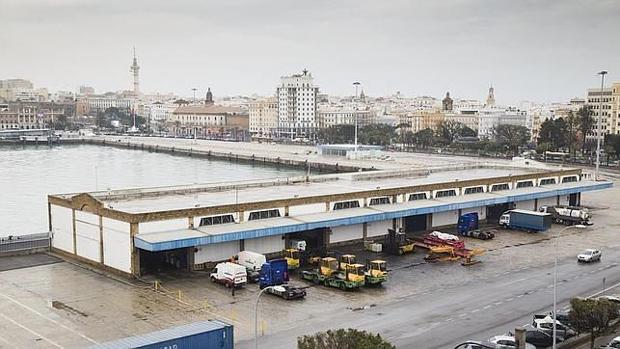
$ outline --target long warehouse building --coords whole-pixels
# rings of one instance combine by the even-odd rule
[[[462,213],[477,212],[481,220],[496,220],[504,211],[514,208],[535,210],[544,205],[580,205],[582,192],[610,188],[613,182],[592,180],[579,169],[559,169],[472,165],[453,169],[378,171],[244,182],[120,190],[48,196],[49,229],[52,233],[52,247],[55,252],[112,271],[131,276],[139,276],[167,265],[194,270],[202,269],[217,261],[225,260],[245,249],[267,254],[282,252],[290,239],[307,241],[309,248],[327,247],[364,239],[378,239],[387,234],[387,229],[403,227],[410,234],[453,226]]]

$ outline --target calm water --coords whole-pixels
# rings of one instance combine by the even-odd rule
[[[226,161],[212,161],[143,151],[84,145],[72,145],[49,148],[45,146],[12,147],[0,146],[0,236],[14,235],[47,231],[47,195],[52,194],[126,188],[241,180],[303,175],[303,171],[270,167],[230,163]]]

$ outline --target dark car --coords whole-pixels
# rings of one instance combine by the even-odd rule
[[[553,339],[552,336],[544,332],[536,330],[526,331],[526,342],[536,346],[538,348],[544,348],[551,347],[553,343]],[[560,341],[558,340],[555,342],[557,343]]]
[[[484,341],[466,341],[456,346],[454,349],[495,349],[497,348],[495,344],[490,342]]]

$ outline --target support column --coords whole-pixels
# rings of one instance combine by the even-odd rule
[[[51,205],[48,201],[48,230],[51,234],[52,230],[52,218],[51,209]]]
[[[289,215],[289,206],[285,206],[284,209],[285,214],[284,214],[287,218]]]
[[[245,241],[244,239],[240,239],[239,242],[239,251],[244,251],[245,249]]]
[[[195,228],[194,223],[194,217],[188,217],[188,227],[189,229],[193,229]]]
[[[323,232],[323,239],[324,245],[326,249],[329,249],[330,243],[331,228],[325,228]]]
[[[534,211],[537,211],[538,209],[538,199],[534,199]]]
[[[557,198],[556,205],[560,205],[560,195],[558,195]]]
[[[135,247],[134,242],[134,238],[139,232],[139,223],[130,223],[130,245],[131,271],[132,275],[137,276],[141,276],[140,269],[140,254],[139,250]]]
[[[426,230],[430,230],[432,227],[432,214],[430,213],[428,214],[426,214]]]
[[[362,225],[362,236],[364,241],[367,240],[367,228],[368,230],[367,222],[364,222]]]
[[[187,253],[187,269],[190,271],[194,271],[195,257],[195,247],[188,247],[187,250],[186,255]]]
[[[581,192],[577,193],[577,195],[576,202],[577,206],[581,206]]]
[[[77,242],[76,223],[76,213],[75,209],[72,209],[72,229],[73,237],[72,235],[73,243],[73,254],[76,255],[77,255]]]
[[[103,218],[100,214],[99,219],[99,252],[100,262],[101,264],[105,264],[104,255],[104,245],[103,222]]]

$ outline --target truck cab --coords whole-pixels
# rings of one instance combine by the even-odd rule
[[[363,286],[365,282],[365,266],[361,264],[351,264],[346,266],[345,272],[345,276],[346,280],[347,280],[360,285],[361,286]]]
[[[505,227],[509,226],[510,224],[510,214],[506,212],[500,216],[499,223],[500,226]]]

